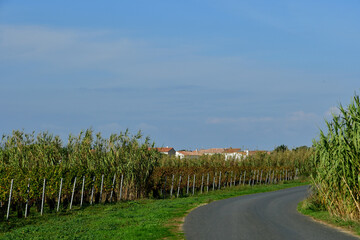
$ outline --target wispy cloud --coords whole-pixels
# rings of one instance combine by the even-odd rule
[[[277,116],[255,117],[240,117],[236,118],[230,117],[218,117],[208,118],[205,123],[212,124],[262,124],[267,123],[278,124],[282,125],[283,124],[295,123],[306,122],[312,122],[314,123],[318,121],[321,117],[314,113],[301,111],[295,111],[297,112],[292,112],[282,116]]]
[[[140,92],[144,92],[153,91],[161,93],[170,92],[174,94],[175,93],[184,92],[205,91],[203,90],[211,91],[215,91],[219,92],[219,90],[208,88],[201,87],[197,85],[183,84],[176,84],[172,85],[168,84],[167,85],[159,86],[160,87],[152,86],[127,86],[123,87],[119,86],[103,87],[81,87],[76,89],[80,91],[95,92],[114,93],[135,92],[133,91]]]
[[[293,122],[306,121],[316,121],[320,118],[319,117],[318,115],[314,113],[301,111],[297,111],[297,112],[290,113],[287,118],[287,121]]]
[[[329,108],[327,112],[326,110],[325,117],[328,118],[329,118],[333,116],[334,115],[339,115],[341,113],[338,107],[333,106]]]
[[[127,37],[118,30],[99,31],[79,29],[54,28],[32,25],[28,26],[10,25],[0,25],[0,62],[8,65],[12,64],[18,67],[24,64],[31,67],[31,73],[56,75],[67,74],[72,75],[76,74],[90,78],[95,77],[85,75],[95,71],[99,72],[96,83],[90,87],[114,87],[128,85],[137,85],[156,87],[173,84],[175,88],[185,90],[195,86],[204,85],[221,89],[228,89],[228,86],[237,87],[251,91],[253,84],[260,84],[264,90],[280,82],[286,83],[288,78],[297,75],[283,70],[279,71],[261,62],[240,55],[224,56],[213,56],[199,53],[199,49],[204,49],[203,45],[178,43],[171,46],[164,46],[167,39],[149,40]],[[72,79],[72,83],[79,81]],[[177,86],[176,82],[183,83]],[[257,92],[262,91],[258,87]],[[212,51],[208,49],[203,52]]]
[[[100,63],[105,63],[119,58],[119,56],[127,56],[129,61],[137,48],[140,52],[143,45],[141,41],[131,40],[124,37],[115,37],[108,31],[89,31],[70,29],[58,29],[36,26],[0,25],[1,38],[0,47],[3,53],[0,60],[27,61],[44,61],[50,64],[63,64],[62,67],[70,68],[93,67]]]
[[[240,50],[228,55],[224,54],[212,55],[211,50],[198,51],[205,46],[195,43],[185,45],[175,41],[170,45],[166,44],[166,37],[141,39],[126,36],[119,30],[97,31],[92,30],[37,26],[0,25],[0,60],[1,82],[8,82],[11,86],[2,85],[0,97],[4,112],[3,125],[12,127],[24,112],[30,112],[26,117],[35,129],[39,119],[49,118],[46,122],[61,123],[76,130],[80,126],[94,126],[95,130],[108,133],[121,131],[128,127],[135,130],[139,128],[163,137],[164,143],[173,139],[187,143],[190,135],[196,135],[192,141],[205,142],[217,141],[222,144],[223,139],[231,137],[233,142],[238,142],[240,134],[244,143],[249,141],[249,135],[253,138],[252,143],[257,143],[265,137],[272,143],[274,137],[278,137],[281,144],[286,129],[292,129],[296,140],[307,131],[309,136],[318,130],[310,127],[325,113],[312,113],[317,109],[306,110],[307,106],[313,105],[324,88],[318,80],[327,78],[327,76],[316,77],[313,72],[272,66],[261,60],[247,59]],[[45,125],[43,128],[63,131],[55,126]],[[43,85],[44,81],[53,81],[50,89]],[[326,86],[329,91],[338,92],[333,86]],[[18,83],[28,81],[28,85]],[[299,107],[294,111],[293,104]],[[305,95],[310,99],[303,101]],[[13,71],[21,67],[22,71]],[[14,108],[19,114],[13,114]],[[52,116],[48,113],[60,113]],[[19,92],[19,84],[23,89]],[[59,90],[58,86],[66,88]],[[45,79],[42,83],[39,78]]]
[[[240,117],[238,118],[208,118],[206,121],[206,123],[211,124],[220,124],[235,123],[233,124],[242,123],[261,123],[274,121],[274,118],[270,117]]]

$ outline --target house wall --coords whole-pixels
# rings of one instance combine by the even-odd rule
[[[245,157],[247,156],[239,153],[225,153],[225,160],[231,159],[240,160],[247,158]]]
[[[181,159],[185,158],[184,157],[184,154],[177,152],[176,151],[175,156],[180,158]]]
[[[175,156],[176,155],[176,151],[172,148],[168,153],[169,156]]]

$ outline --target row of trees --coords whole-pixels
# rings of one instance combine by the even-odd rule
[[[163,155],[154,149],[154,143],[148,138],[143,138],[141,131],[133,136],[127,131],[112,135],[108,138],[103,138],[100,133],[94,134],[93,130],[89,129],[76,136],[70,135],[65,146],[59,137],[46,132],[28,134],[21,131],[15,131],[10,135],[3,135],[0,145],[0,215],[4,215],[11,190],[10,186],[13,180],[11,208],[21,214],[26,203],[40,211],[44,191],[45,201],[50,211],[54,210],[59,198],[59,191],[61,187],[61,201],[65,209],[73,199],[77,203],[81,197],[85,203],[121,200],[128,200],[146,197],[160,197],[163,185],[173,176],[186,178],[196,174],[198,182],[200,177],[208,175],[212,177],[221,172],[223,181],[229,182],[242,174],[247,173],[242,177],[248,181],[257,173],[259,177],[264,179],[271,172],[276,179],[284,179],[286,172],[295,174],[295,169],[299,170],[299,174],[308,174],[306,166],[311,150],[307,149],[296,150],[275,151],[271,154],[259,153],[250,157],[243,161],[227,160],[222,155],[202,156],[198,159],[181,159],[168,157]],[[185,184],[183,178],[181,187]],[[166,190],[170,187],[168,182]]]

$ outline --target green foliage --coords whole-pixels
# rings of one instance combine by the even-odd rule
[[[303,213],[302,214],[310,216],[315,219],[331,225],[335,227],[339,227],[348,231],[350,231],[360,236],[360,223],[357,221],[352,220],[348,219],[344,219],[340,217],[332,215],[328,212],[324,206],[324,205],[318,203],[318,199],[311,198],[303,201],[299,203],[297,208],[299,212]]]
[[[274,150],[274,152],[284,152],[288,150],[289,150],[287,146],[283,144],[279,146],[277,146]]]
[[[46,181],[46,193],[47,201],[53,208],[57,196],[61,177],[64,181],[63,190],[63,201],[67,202],[70,197],[75,176],[80,184],[83,175],[86,179],[84,189],[89,190],[94,186],[98,193],[101,179],[104,174],[104,192],[110,192],[114,174],[119,178],[123,173],[126,186],[123,198],[135,198],[146,195],[152,186],[150,180],[152,173],[160,158],[160,153],[148,149],[153,146],[148,137],[141,144],[142,135],[140,131],[135,135],[130,135],[128,131],[118,134],[113,134],[107,139],[103,138],[99,132],[95,137],[92,130],[88,129],[77,136],[70,135],[66,146],[63,145],[59,137],[45,132],[40,133],[35,137],[34,133],[28,134],[18,131],[13,131],[12,135],[2,137],[0,148],[0,208],[7,201],[9,194],[10,181],[14,178],[14,188],[12,202],[21,208],[28,197],[27,190],[28,182],[31,186],[29,196],[31,206],[38,205],[41,197],[44,177]],[[119,181],[117,181],[114,192],[119,197]],[[78,195],[81,187],[78,183],[76,187]],[[86,199],[91,191],[86,191]],[[95,183],[91,182],[95,176]]]
[[[262,167],[271,168],[298,169],[299,175],[308,176],[314,169],[312,165],[312,156],[315,151],[311,148],[297,148],[294,150],[278,151],[274,151],[270,153],[264,152],[257,152],[244,160],[240,164],[243,166]]]
[[[314,141],[315,152],[313,161],[314,161],[316,171],[313,175],[313,184],[317,191],[317,198],[326,208],[333,215],[348,219],[360,220],[360,187],[359,189],[360,177],[359,173],[360,167],[360,105],[359,96],[355,95],[350,105],[345,109],[341,104],[339,108],[341,115],[333,115],[333,119],[326,122],[328,131],[326,135],[323,131],[320,131],[320,136],[318,141]]]
[[[100,133],[94,134],[91,128],[76,135],[70,135],[65,146],[59,137],[46,132],[42,132],[35,136],[34,132],[29,134],[19,131],[13,131],[12,135],[4,135],[0,144],[0,220],[4,219],[5,208],[9,195],[11,178],[15,180],[11,207],[13,215],[16,211],[19,218],[23,216],[25,202],[29,199],[29,207],[40,211],[44,179],[46,179],[46,204],[50,212],[54,210],[57,202],[61,179],[63,180],[61,200],[63,209],[68,207],[72,194],[75,178],[77,179],[75,187],[75,198],[74,202],[78,204],[81,196],[83,179],[85,178],[84,185],[84,201],[89,204],[92,188],[95,194],[93,199],[96,203],[110,201],[110,196],[113,192],[113,201],[120,200],[120,188],[121,190],[121,200],[131,200],[148,197],[153,198],[165,197],[166,193],[170,193],[173,177],[174,179],[173,189],[180,187],[180,195],[184,196],[188,177],[191,185],[198,189],[208,181],[210,186],[214,183],[224,186],[234,182],[254,180],[263,182],[267,179],[277,179],[277,182],[285,177],[292,178],[308,172],[307,158],[312,154],[312,149],[299,149],[295,151],[280,151],[269,154],[265,152],[260,152],[241,161],[233,159],[225,160],[224,155],[218,154],[201,156],[197,159],[180,159],[162,154],[155,150],[149,138],[143,139],[141,132],[131,136],[128,130],[119,134],[113,134],[108,138],[103,138]],[[102,177],[104,179],[103,190],[100,195]],[[119,185],[123,175],[122,189]],[[30,184],[30,192],[27,192],[28,184]],[[115,186],[112,185],[115,176]]]

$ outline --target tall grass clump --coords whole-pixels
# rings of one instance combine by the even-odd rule
[[[316,171],[312,176],[314,188],[317,189],[313,200],[327,209],[331,214],[345,219],[360,220],[360,190],[359,186],[360,180],[360,105],[359,96],[355,95],[351,103],[345,109],[341,104],[339,105],[340,115],[333,114],[333,119],[330,121],[326,121],[327,129],[327,133],[320,131],[319,141],[314,141],[315,152],[314,157],[314,163]]]
[[[23,214],[24,204],[29,199],[29,206],[35,208],[40,212],[43,183],[46,178],[46,202],[52,212],[55,208],[61,179],[63,179],[63,186],[61,200],[65,208],[70,200],[75,179],[77,179],[75,199],[80,199],[81,183],[84,178],[85,200],[89,202],[91,189],[95,190],[94,202],[107,201],[112,193],[113,200],[119,198],[120,192],[120,176],[123,176],[122,199],[134,199],[148,196],[153,187],[151,176],[160,159],[160,153],[151,149],[154,145],[148,137],[144,139],[140,131],[136,135],[131,135],[128,130],[119,134],[113,134],[108,138],[103,138],[100,133],[94,134],[93,130],[89,129],[76,135],[70,135],[67,144],[63,144],[59,136],[55,136],[47,132],[41,132],[35,136],[35,133],[25,133],[21,131],[13,131],[11,135],[4,135],[0,143],[0,222],[4,215],[9,195],[11,178],[14,180],[14,188],[11,202],[13,211],[17,210],[19,218]],[[32,185],[28,193],[28,184]],[[103,191],[100,197],[100,187]],[[100,185],[103,178],[103,186]]]

